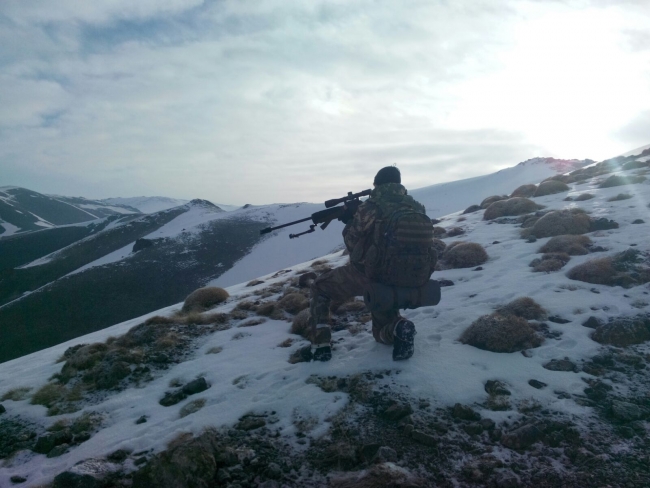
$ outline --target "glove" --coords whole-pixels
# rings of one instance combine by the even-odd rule
[[[344,211],[339,220],[343,222],[346,226],[353,218],[361,202],[357,200],[352,200],[345,203],[344,206]]]

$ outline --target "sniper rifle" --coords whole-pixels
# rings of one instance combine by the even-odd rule
[[[314,213],[309,217],[284,224],[274,227],[268,227],[261,230],[260,234],[266,234],[275,230],[312,220],[312,223],[309,230],[296,234],[289,234],[290,239],[297,238],[303,235],[314,232],[316,227],[320,225],[323,230],[335,219],[342,221],[347,218],[353,216],[361,202],[360,197],[371,195],[371,189],[356,193],[348,192],[347,196],[340,198],[328,200],[324,203],[326,209]],[[345,205],[338,206],[341,202]]]

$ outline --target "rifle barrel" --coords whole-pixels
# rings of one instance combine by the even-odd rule
[[[312,216],[305,218],[284,224],[274,227],[268,227],[261,230],[260,231],[260,235],[266,234],[278,229],[279,229],[300,223],[312,220]]]

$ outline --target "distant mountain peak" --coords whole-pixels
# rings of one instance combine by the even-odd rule
[[[518,164],[518,166],[545,165],[550,167],[559,173],[564,173],[578,169],[597,162],[589,159],[582,160],[574,159],[559,159],[551,157],[536,157],[525,161]]]
[[[193,207],[201,207],[214,209],[223,210],[218,207],[218,206],[207,200],[201,199],[192,199],[188,204],[188,206]]]

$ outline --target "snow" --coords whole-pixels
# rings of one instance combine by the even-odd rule
[[[125,205],[137,209],[143,213],[149,214],[186,204],[190,201],[187,200],[175,199],[167,197],[156,196],[152,197],[136,197],[124,198],[120,197],[116,198],[108,198],[101,201],[115,205]]]
[[[201,340],[198,350],[188,361],[172,366],[164,375],[140,388],[130,388],[113,395],[101,403],[85,409],[106,414],[106,427],[82,445],[58,458],[49,459],[42,455],[18,456],[8,466],[0,467],[0,485],[4,486],[11,475],[29,475],[28,487],[47,482],[56,474],[88,458],[99,458],[119,448],[162,450],[179,431],[197,433],[206,427],[234,424],[243,414],[277,411],[278,425],[290,443],[296,428],[290,420],[296,413],[317,418],[319,428],[311,434],[314,438],[326,433],[329,418],[348,404],[346,393],[326,393],[305,381],[311,375],[344,376],[367,371],[400,370],[393,380],[413,397],[424,398],[441,407],[459,403],[477,406],[485,399],[484,383],[491,379],[507,380],[513,401],[535,399],[547,409],[587,418],[593,412],[569,399],[558,399],[557,390],[577,395],[583,391],[588,374],[544,370],[544,362],[569,356],[574,363],[597,354],[600,346],[589,338],[591,330],[580,325],[590,314],[605,320],[610,316],[631,315],[640,312],[630,304],[647,296],[648,285],[626,290],[568,280],[563,271],[547,274],[531,272],[528,264],[548,238],[532,244],[520,238],[515,225],[484,222],[479,211],[461,223],[468,233],[455,239],[482,243],[490,257],[483,270],[461,269],[436,272],[435,278],[452,280],[456,285],[444,288],[440,305],[402,312],[417,325],[415,356],[408,361],[393,364],[389,347],[376,343],[369,332],[352,335],[346,330],[334,333],[335,350],[332,362],[288,364],[289,353],[306,343],[300,339],[288,349],[276,346],[290,336],[288,322],[269,320],[260,326],[218,332]],[[530,358],[519,353],[496,354],[459,343],[458,336],[478,317],[492,312],[495,307],[522,296],[530,296],[550,312],[572,321],[562,325],[549,323],[551,330],[563,332],[559,339],[547,339],[541,347],[529,350]],[[589,191],[597,197],[578,205],[595,215],[616,219],[621,228],[589,234],[596,245],[608,248],[608,255],[627,249],[634,242],[641,251],[650,249],[646,226],[629,224],[637,218],[649,219],[650,184],[598,189],[594,181],[572,189],[569,196]],[[310,261],[290,268],[292,272],[273,278],[275,270],[289,266],[275,259],[294,260],[308,251],[314,256],[340,242],[340,226],[296,240],[286,239],[286,233],[302,229],[282,230],[264,242],[222,281],[228,282],[260,265],[274,270],[259,278],[265,282],[253,289],[242,283],[228,287],[231,299],[213,311],[227,312],[252,291],[282,280],[310,266]],[[21,386],[41,387],[62,365],[54,362],[72,345],[106,340],[110,336],[120,335],[152,315],[169,315],[180,308],[178,304],[0,365],[0,393]],[[203,410],[181,419],[178,412],[184,403],[166,408],[158,404],[173,377],[186,381],[203,374],[211,387],[195,397],[208,400]],[[314,207],[307,204],[246,209],[237,213],[286,221],[310,214]],[[47,426],[60,418],[45,418],[45,408],[24,402],[4,401],[7,411]],[[576,206],[576,202],[563,202],[566,192],[535,199],[552,210]],[[212,216],[202,208],[188,211],[195,225]],[[519,413],[481,410],[482,415],[497,421]],[[324,257],[332,266],[343,265],[348,259],[339,252]],[[621,202],[607,202],[608,198],[624,191],[631,192],[635,198]],[[161,235],[174,235],[182,221],[179,217],[167,225]],[[550,387],[538,391],[527,384],[533,378],[547,383]],[[595,256],[574,256],[565,270]],[[456,225],[457,212],[446,217],[441,225]],[[150,416],[147,422],[138,426],[133,423],[142,415]],[[219,346],[224,350],[218,354],[204,354],[208,349]],[[242,332],[246,335],[236,341],[234,336]]]
[[[0,238],[10,236],[21,230],[18,227],[12,224],[0,220],[0,224],[5,230],[1,235],[0,233]]]
[[[67,274],[66,276],[71,276],[73,275],[94,267],[105,265],[117,262],[129,257],[133,249],[134,241],[125,246],[83,266],[72,272]],[[34,261],[28,265],[23,267],[28,267],[36,265]],[[38,264],[43,264],[48,261],[46,261]]]
[[[519,164],[519,165],[490,174],[411,190],[409,194],[425,206],[430,217],[439,217],[454,212],[465,209],[473,204],[478,204],[488,196],[506,194],[511,194],[514,189],[524,184],[537,183],[558,173],[552,164],[547,164],[545,159],[537,158]]]
[[[87,204],[77,204],[76,207],[83,209],[88,209],[92,210],[103,209],[111,210],[117,213],[122,214],[134,214],[134,212],[130,210],[123,207],[107,205]]]
[[[625,157],[632,156],[640,154],[645,150],[650,149],[650,143],[649,145],[643,146],[623,154],[620,156]]]

